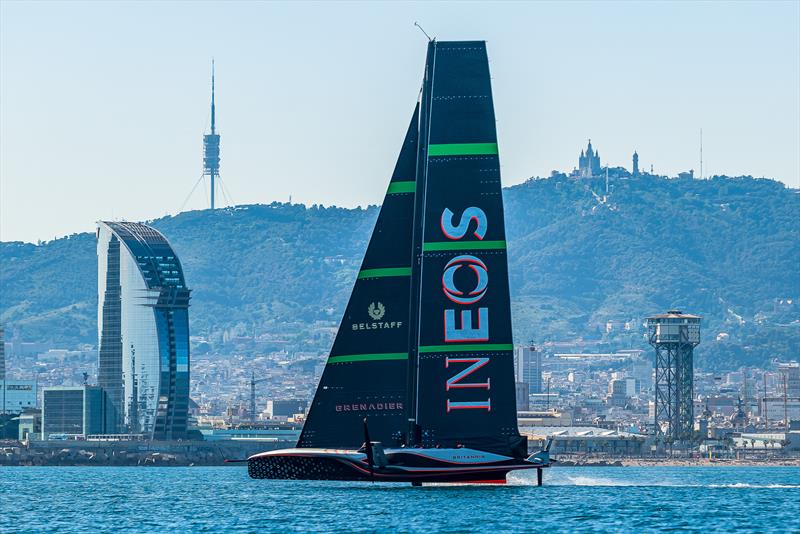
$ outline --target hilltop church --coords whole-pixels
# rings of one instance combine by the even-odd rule
[[[578,175],[582,178],[589,178],[601,175],[601,166],[599,152],[600,151],[594,152],[590,138],[585,153],[582,149],[579,159]]]
[[[569,176],[576,178],[594,178],[603,177],[605,173],[601,164],[599,152],[595,150],[591,142],[590,138],[586,150],[581,150],[578,167],[573,169]],[[630,175],[622,167],[609,168],[609,172],[612,177],[619,176],[625,177],[630,176],[635,177],[639,177],[641,174],[639,167],[639,158],[638,154],[635,150],[632,157],[633,168]]]

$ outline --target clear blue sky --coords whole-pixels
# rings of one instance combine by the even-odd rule
[[[409,3],[17,2],[2,0],[0,8],[0,239],[33,241],[93,229],[95,220],[108,218],[149,219],[178,211],[201,172],[201,138],[208,125],[210,58],[216,57],[218,127],[222,137],[222,176],[234,203],[267,203],[274,200],[354,206],[380,203],[419,89],[426,42],[412,23],[416,20],[441,40],[486,39],[489,45],[504,184],[575,167],[578,153],[590,136],[605,162],[630,168],[630,155],[638,149],[642,166],[669,175],[698,166],[699,128],[704,128],[705,173],[775,177],[793,188],[800,184],[800,2],[670,3]],[[205,207],[205,194],[198,190],[185,209]]]

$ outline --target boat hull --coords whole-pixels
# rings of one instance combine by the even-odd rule
[[[412,449],[386,450],[383,464],[370,466],[364,453],[357,451],[315,449],[288,449],[280,451],[271,451],[255,455],[248,459],[248,474],[254,479],[372,481],[426,483],[505,483],[506,474],[511,470],[543,468],[548,466],[480,451],[461,449]]]

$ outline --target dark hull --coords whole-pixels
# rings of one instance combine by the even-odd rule
[[[372,470],[364,460],[346,455],[309,455],[287,454],[283,455],[258,455],[248,460],[248,472],[251,478],[258,479],[309,480],[407,482],[418,483],[505,483],[507,472],[514,470],[547,467],[522,460],[510,460],[488,465],[460,465],[445,461],[433,461],[429,458],[422,458],[421,462],[402,462],[406,465],[396,465],[374,466]]]

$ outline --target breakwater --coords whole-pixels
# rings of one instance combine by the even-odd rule
[[[221,440],[217,441],[178,441],[170,442],[148,441],[33,441],[29,443],[10,441],[0,442],[0,466],[191,466],[196,465],[209,466],[224,465],[225,459],[242,459],[258,452],[294,446],[294,443],[253,441],[247,440]]]

